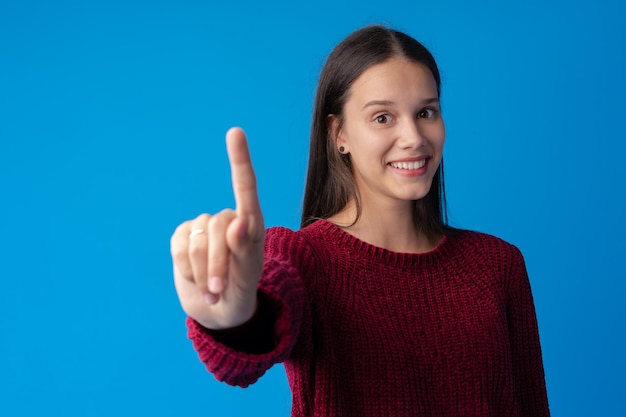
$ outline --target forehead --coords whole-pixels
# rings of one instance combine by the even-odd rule
[[[438,97],[436,81],[430,69],[424,64],[400,58],[395,58],[373,65],[362,73],[352,84],[347,102],[359,102],[371,100],[387,100],[397,102],[405,100],[415,101]]]

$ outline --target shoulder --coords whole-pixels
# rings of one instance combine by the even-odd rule
[[[286,258],[290,259],[292,263],[298,264],[303,263],[308,264],[315,261],[315,258],[320,258],[325,249],[328,245],[320,238],[324,234],[319,232],[319,227],[314,224],[299,230],[293,230],[289,228],[280,226],[271,227],[266,230],[265,249],[265,255],[272,258]]]
[[[448,236],[447,238],[452,240],[459,245],[481,248],[483,250],[506,251],[516,251],[518,250],[515,245],[499,237],[489,234],[481,232],[469,230],[463,230],[453,236]]]
[[[283,241],[287,241],[296,244],[307,244],[313,246],[323,246],[334,240],[332,234],[329,229],[330,229],[329,223],[322,221],[318,221],[298,230],[294,230],[280,226],[271,227],[266,230],[266,241],[272,242]]]
[[[514,245],[498,237],[485,233],[473,231],[463,231],[457,235],[448,237],[452,242],[454,263],[470,277],[490,287],[498,282],[506,292],[513,287],[517,288],[522,283],[528,281],[525,262],[521,251]]]
[[[523,257],[521,251],[513,244],[503,239],[493,235],[476,231],[464,230],[453,236],[447,236],[458,252],[476,259],[477,260],[488,260],[502,262],[523,262]]]
[[[266,232],[266,240],[281,239],[298,239],[297,234],[298,232],[286,227],[280,226],[275,226],[267,229]]]
[[[268,228],[266,232],[265,251],[266,255],[281,253],[288,253],[292,257],[307,258],[309,262],[321,261],[331,259],[335,256],[337,248],[341,245],[342,232],[328,222],[320,220],[298,230],[294,230],[280,226]]]

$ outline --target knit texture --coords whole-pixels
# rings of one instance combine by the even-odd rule
[[[522,255],[517,248],[495,237],[475,232],[463,232],[457,236],[448,236],[432,251],[421,254],[395,253],[360,241],[333,224],[320,220],[297,232],[282,228],[267,229],[265,266],[259,290],[269,302],[275,314],[274,334],[275,348],[263,355],[238,352],[219,342],[190,317],[187,321],[189,336],[202,361],[218,380],[244,387],[253,383],[275,363],[283,362],[293,394],[292,416],[359,416],[407,416],[458,417],[462,416],[529,417],[549,416],[543,366],[533,299]]]

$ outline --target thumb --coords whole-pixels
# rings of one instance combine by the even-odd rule
[[[247,246],[249,246],[250,239],[249,222],[247,221],[245,216],[237,216],[230,224],[227,230],[226,235],[227,244],[233,254],[237,255],[244,251]]]
[[[254,283],[254,288],[256,288],[256,283],[260,277],[264,260],[264,238],[265,232],[262,227],[260,237],[252,234],[250,221],[248,217],[240,216],[231,222],[226,233],[226,240],[231,252],[232,262],[230,272],[236,276],[251,284]]]
[[[264,256],[264,250],[265,230],[262,222],[258,222],[256,216],[238,216],[230,224],[226,232],[226,241],[231,253],[236,259],[244,261],[250,261],[254,264],[262,261]]]

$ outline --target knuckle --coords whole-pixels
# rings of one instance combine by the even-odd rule
[[[229,218],[233,217],[236,213],[236,211],[232,209],[228,208],[227,208],[220,211],[219,214],[228,218]]]
[[[228,212],[225,211],[227,210],[223,210],[214,216],[212,216],[208,222],[208,229],[213,232],[216,232],[222,230],[227,226],[230,221],[230,217]]]
[[[179,237],[184,236],[189,227],[189,220],[178,225],[175,229],[171,237],[170,241],[172,245],[174,245]]]
[[[196,217],[195,221],[200,223],[206,224],[211,218],[211,216],[210,215],[206,213],[203,213]]]
[[[252,192],[256,191],[257,186],[256,179],[254,172],[249,172],[248,175],[240,177],[238,183],[238,189],[243,192]]]
[[[194,259],[197,259],[206,256],[206,252],[207,250],[205,244],[204,246],[201,242],[197,242],[201,239],[193,239],[195,240],[190,242],[188,252],[190,257]]]
[[[207,291],[207,283],[206,278],[198,277],[199,276],[194,276],[192,280],[196,286],[195,290],[202,293]]]
[[[189,264],[185,263],[186,264],[175,264],[174,267],[174,274],[175,278],[178,277],[188,281],[192,281],[194,280],[193,273]]]
[[[223,253],[219,252],[220,253],[210,253],[208,256],[208,268],[209,272],[213,271],[222,270],[226,268],[228,256]]]
[[[175,262],[179,262],[187,257],[187,250],[181,245],[174,242],[171,246],[171,253],[172,257]]]
[[[170,250],[172,257],[176,260],[188,257],[187,256],[187,246],[186,233],[182,232],[177,229],[177,230],[172,236],[170,240]]]
[[[227,257],[223,256],[223,254],[215,254],[210,256],[207,271],[207,276],[210,277],[212,276],[225,277],[228,270],[228,264]]]

